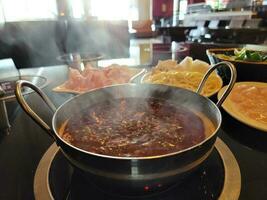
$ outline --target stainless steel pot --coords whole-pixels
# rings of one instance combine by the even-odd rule
[[[19,103],[26,113],[44,129],[55,141],[71,164],[82,171],[85,176],[90,178],[97,184],[109,189],[111,187],[114,192],[117,188],[121,193],[134,195],[161,189],[168,186],[181,179],[184,175],[189,173],[203,162],[209,156],[213,149],[216,138],[221,125],[222,118],[219,108],[233,87],[236,79],[236,71],[234,66],[230,63],[226,62],[222,62],[210,68],[204,77],[196,93],[185,89],[163,85],[147,84],[133,84],[133,83],[111,86],[90,91],[72,98],[56,109],[55,107],[45,94],[37,87],[31,83],[26,81],[18,81],[16,87],[16,96]],[[197,112],[201,112],[210,119],[217,129],[208,137],[203,141],[196,145],[178,152],[158,156],[148,157],[118,157],[102,155],[86,151],[78,148],[65,141],[60,137],[58,132],[63,122],[68,119],[74,114],[79,114],[81,110],[108,98],[121,98],[124,97],[135,97],[144,98],[148,97],[163,98],[177,106],[180,105],[185,106]],[[221,99],[215,104],[209,99],[200,95],[199,94],[209,76],[218,66],[227,65],[231,71],[231,81]],[[38,93],[54,113],[52,121],[52,129],[31,109],[24,99],[21,91],[23,87],[29,87]]]

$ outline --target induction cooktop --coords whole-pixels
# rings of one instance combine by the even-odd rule
[[[159,192],[141,196],[121,196],[116,193],[108,192],[84,178],[81,172],[71,166],[58,147],[54,144],[50,147],[44,155],[39,164],[35,174],[34,185],[34,193],[36,199],[63,199],[72,200],[83,199],[114,200],[141,199],[152,200],[172,200],[177,199],[181,200],[208,199],[234,199],[238,199],[241,188],[241,176],[238,164],[233,154],[223,141],[218,138],[213,151],[206,161],[196,170],[191,174],[185,178],[183,182],[175,184],[170,187]],[[149,188],[144,188],[144,190],[149,190]]]

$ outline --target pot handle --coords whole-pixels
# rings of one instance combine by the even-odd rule
[[[18,102],[25,112],[39,125],[48,133],[48,135],[54,138],[54,135],[52,130],[49,125],[42,120],[30,107],[26,101],[22,93],[22,88],[24,87],[28,87],[35,91],[42,99],[48,106],[53,113],[56,111],[56,107],[54,105],[44,92],[41,91],[40,88],[39,88],[30,82],[25,80],[20,80],[16,82],[16,85],[15,94],[18,101]]]
[[[216,104],[219,108],[220,107],[231,91],[236,81],[237,75],[237,73],[235,67],[232,63],[224,61],[225,62],[221,62],[214,65],[208,70],[201,81],[197,90],[196,93],[200,94],[210,74],[216,69],[221,66],[225,65],[230,69],[231,75],[230,81],[228,85],[226,90],[224,92],[221,97],[217,102]]]

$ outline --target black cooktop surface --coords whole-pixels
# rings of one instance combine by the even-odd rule
[[[103,190],[84,178],[80,172],[73,169],[60,151],[58,151],[53,160],[49,172],[49,184],[52,196],[56,199],[69,199],[74,200],[87,198],[90,199],[107,200],[105,199],[114,200],[129,199],[166,200],[179,199],[183,200],[194,199],[218,199],[224,186],[224,180],[225,174],[224,165],[221,157],[217,150],[215,149],[210,156],[194,173],[184,179],[183,183],[174,185],[167,189],[157,193],[148,195],[131,197],[121,196],[118,194],[108,193]],[[149,190],[149,188],[144,188],[144,194],[145,190]]]

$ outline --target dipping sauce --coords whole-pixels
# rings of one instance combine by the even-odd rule
[[[141,157],[161,155],[179,151],[190,147],[202,141],[215,130],[214,125],[206,118],[204,121],[202,116],[198,115],[186,108],[174,106],[165,100],[150,98],[125,98],[121,99],[114,99],[105,101],[91,106],[84,110],[78,115],[73,116],[63,124],[59,131],[60,135],[64,140],[77,147],[86,151],[106,155],[124,157]]]

